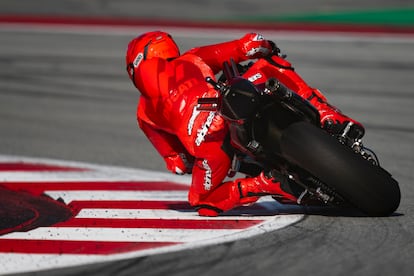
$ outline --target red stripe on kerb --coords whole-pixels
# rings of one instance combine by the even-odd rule
[[[176,229],[245,229],[254,226],[263,222],[263,220],[241,220],[233,219],[235,220],[222,219],[216,220],[202,219],[198,220],[186,219],[114,219],[92,218],[75,218],[68,221],[56,224],[54,227],[87,227],[110,228],[153,228]]]
[[[36,171],[87,171],[87,169],[82,168],[70,167],[53,165],[41,164],[32,163],[18,162],[7,162],[3,163],[0,163],[0,171],[31,171],[29,172]]]
[[[74,200],[69,205],[71,209],[81,210],[82,209],[143,209],[180,210],[191,210],[193,209],[188,202],[182,201],[146,201],[136,200],[114,201],[109,200],[89,201],[78,201]]]
[[[49,254],[93,254],[106,255],[127,252],[174,245],[180,243],[170,242],[128,242],[94,241],[74,241],[52,240],[38,240],[4,239],[0,239],[0,252],[11,253]]]
[[[6,182],[2,183],[0,180],[0,184],[12,190],[23,190],[30,191],[37,194],[42,193],[45,191],[58,191],[62,190],[81,191],[89,190],[94,191],[163,191],[169,190],[180,191],[187,191],[189,187],[185,185],[175,183],[166,181],[158,182],[136,181],[107,181],[85,182],[80,181],[74,182]]]

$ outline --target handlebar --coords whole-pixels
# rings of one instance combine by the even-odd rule
[[[224,91],[226,87],[224,84],[219,83],[215,81],[210,77],[206,77],[205,79],[207,83],[211,84],[214,88],[214,89],[222,94]]]

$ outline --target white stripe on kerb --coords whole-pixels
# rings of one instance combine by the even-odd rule
[[[231,234],[242,231],[239,229],[234,230],[224,229],[174,229],[152,228],[111,228],[65,227],[43,227],[32,230],[29,232],[17,232],[1,236],[0,239],[13,239],[36,240],[40,240],[44,239],[51,240],[93,241],[103,241],[107,242],[111,241],[116,242],[195,242],[209,239]]]
[[[92,190],[88,191],[86,190],[78,191],[74,191],[45,191],[45,193],[55,199],[61,198],[67,204],[75,200],[90,201],[114,200],[118,201],[135,200],[152,200],[175,201],[187,201],[187,191],[100,191]]]
[[[217,217],[203,217],[199,216],[195,210],[170,210],[148,209],[97,209],[89,208],[87,209],[83,209],[77,214],[76,218],[80,218],[113,219],[168,219],[172,220],[177,219],[204,220],[234,220],[236,216],[231,216],[221,215]],[[241,215],[237,216],[237,220],[262,220],[264,221],[269,219],[269,216],[246,216]]]

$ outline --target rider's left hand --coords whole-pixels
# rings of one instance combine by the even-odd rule
[[[184,153],[180,153],[173,155],[164,157],[164,160],[166,164],[167,170],[171,171],[173,173],[180,175],[186,174],[186,173],[190,174],[192,170],[194,159],[193,157]]]

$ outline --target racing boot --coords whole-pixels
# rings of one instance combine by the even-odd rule
[[[319,111],[320,115],[321,127],[329,133],[336,135],[342,135],[346,129],[348,125],[350,126],[349,131],[348,129],[346,135],[353,140],[362,138],[365,132],[363,125],[355,120],[345,115],[336,107],[328,103],[326,99],[319,90],[314,90],[312,94],[308,99],[315,108]]]
[[[220,213],[234,208],[238,206],[251,204],[257,201],[262,196],[270,195],[275,199],[281,203],[288,204],[297,204],[298,196],[304,191],[300,190],[296,190],[290,186],[288,181],[281,179],[272,172],[265,173],[263,172],[255,177],[238,179],[224,183],[218,187],[202,200],[195,206],[200,216],[216,216]]]
[[[240,188],[239,187],[241,199],[246,199],[250,197],[254,197],[270,195],[275,199],[281,203],[290,204],[296,204],[298,197],[302,191],[296,189],[296,187],[292,187],[287,179],[274,171],[263,172],[255,178],[250,179],[254,181],[248,181],[239,184]]]

